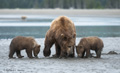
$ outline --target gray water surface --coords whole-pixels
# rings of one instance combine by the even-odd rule
[[[20,27],[16,26],[18,27],[12,27],[8,26],[10,27],[0,27],[0,39],[5,38],[12,38],[16,36],[32,36],[36,38],[44,38],[46,33],[49,28],[49,26],[38,26],[24,27],[26,26],[22,27],[18,26]],[[77,36],[78,37],[83,37],[92,36],[107,37],[120,37],[120,26],[76,26]]]
[[[27,19],[23,20],[21,19],[20,15],[0,15],[0,39],[12,38],[16,36],[32,36],[36,38],[44,38],[46,33],[49,28],[51,24],[52,20],[53,20],[58,16],[41,16],[29,15],[28,14]],[[103,37],[120,37],[120,17],[80,17],[74,16],[76,17],[72,16],[74,17],[69,17],[74,23],[76,27],[77,37],[96,36]]]

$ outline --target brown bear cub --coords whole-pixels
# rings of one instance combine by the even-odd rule
[[[38,58],[38,56],[37,56],[40,51],[40,48],[41,46],[37,44],[37,42],[33,39],[35,38],[29,37],[18,36],[14,38],[13,39],[11,42],[10,46],[9,47],[10,49],[9,54],[9,58],[16,58],[14,57],[13,56],[15,52],[18,58],[21,58],[25,56],[21,56],[21,50],[26,49],[27,56],[30,58],[33,58],[32,54],[32,50],[33,52],[35,57]]]
[[[84,58],[85,51],[86,53],[86,58],[90,57],[91,56],[90,51],[91,50],[95,50],[96,54],[96,57],[94,58],[100,58],[101,56],[101,52],[104,46],[103,42],[100,38],[96,37],[84,37],[86,38],[82,38],[78,45],[77,47],[76,45],[76,51],[78,55],[78,57]]]
[[[74,57],[74,51],[76,36],[76,30],[74,24],[68,17],[64,16],[61,16],[59,17],[54,20],[53,21],[49,30],[47,31],[45,39],[45,45],[43,53],[45,57],[50,55],[51,53],[50,47],[51,48],[53,44],[55,44],[56,54],[52,56],[55,57],[60,57],[58,58],[67,57]]]

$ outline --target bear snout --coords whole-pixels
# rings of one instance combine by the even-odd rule
[[[73,54],[73,48],[74,50],[73,46],[68,46],[67,53],[67,55]]]
[[[78,54],[78,56],[76,57],[81,58],[82,54]]]

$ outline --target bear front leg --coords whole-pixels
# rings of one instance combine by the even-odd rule
[[[84,58],[90,58],[91,54],[90,56],[90,49],[87,49],[86,52],[86,57]]]
[[[59,45],[56,43],[55,44],[56,54],[53,55],[53,57],[58,58],[60,55],[61,50]]]
[[[18,50],[16,52],[18,58],[21,58],[25,56],[21,56],[21,52],[22,51]]]
[[[9,54],[9,58],[13,58],[13,59],[17,57],[13,57],[13,56],[15,52],[15,50],[11,48]]]
[[[85,49],[82,54],[82,57],[80,58],[84,58],[85,53]]]
[[[62,58],[67,58],[67,52],[63,49],[61,49],[61,53],[59,58],[61,59]]]
[[[51,48],[54,43],[53,37],[52,39],[50,35],[50,37],[47,36],[45,39],[45,46],[43,52],[43,53],[45,57],[50,56],[51,52],[50,48]]]
[[[32,53],[32,49],[26,49],[27,56],[30,58],[33,58]]]

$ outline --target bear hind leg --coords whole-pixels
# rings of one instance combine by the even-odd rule
[[[18,50],[16,52],[18,58],[21,58],[25,56],[21,56],[21,52],[22,51]]]
[[[95,50],[96,54],[96,57],[94,58],[100,58],[101,56],[101,50],[99,49],[100,50]]]

